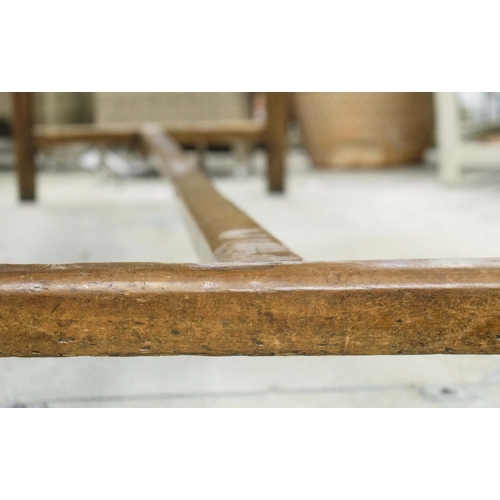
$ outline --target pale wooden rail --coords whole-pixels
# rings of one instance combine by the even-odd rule
[[[500,259],[443,261],[433,260],[324,263],[306,263],[216,191],[212,185],[159,125],[147,125],[133,130],[134,138],[153,155],[158,168],[175,186],[195,227],[195,240],[202,256],[213,263],[207,265],[138,263],[51,265],[0,265],[0,356],[64,356],[211,355],[370,355],[393,354],[500,354]],[[285,124],[282,97],[274,96],[275,130],[266,129],[267,138],[276,149],[271,155],[273,186],[279,188],[279,178],[273,176],[283,170],[280,134]],[[21,172],[29,171],[27,157],[32,154],[32,139],[18,134],[30,134],[28,108],[20,106],[16,124],[18,164]]]

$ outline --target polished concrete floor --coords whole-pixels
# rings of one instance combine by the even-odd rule
[[[316,407],[357,406],[390,407],[465,406],[500,406],[500,356],[384,356],[380,357],[311,357],[259,358],[229,357],[0,359],[0,406],[103,406],[226,407],[299,406]],[[311,170],[306,156],[296,151],[289,159],[288,189],[284,196],[267,194],[262,174],[262,158],[256,158],[257,175],[216,176],[214,181],[222,192],[307,260],[335,260],[479,257],[500,257],[500,173],[477,173],[467,176],[461,187],[447,187],[438,182],[433,167],[417,166],[370,172],[331,172]],[[7,170],[0,173],[0,263],[52,263],[119,261],[197,262],[197,257],[191,247],[171,185],[158,178],[117,178],[79,171],[41,173],[39,181],[39,200],[37,204],[18,204],[13,173]]]

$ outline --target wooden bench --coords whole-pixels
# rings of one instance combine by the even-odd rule
[[[146,124],[126,132],[113,130],[116,139],[138,140],[145,152],[152,155],[159,171],[173,183],[185,206],[194,241],[204,264],[114,263],[96,264],[0,265],[0,356],[79,356],[200,355],[318,355],[445,354],[500,354],[500,259],[337,262],[306,262],[218,193],[206,177],[159,124]],[[36,146],[83,137],[109,141],[112,132],[92,129],[40,130],[33,134],[29,94],[16,94],[16,139],[21,196],[25,199],[34,199],[33,154]],[[271,146],[270,189],[282,188],[285,111],[283,94],[270,94],[270,123],[261,132]]]

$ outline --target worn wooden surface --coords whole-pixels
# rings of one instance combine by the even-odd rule
[[[284,191],[285,168],[285,158],[287,145],[286,141],[287,137],[287,130],[288,108],[287,93],[281,92],[267,92],[267,126],[266,130],[268,153],[268,168],[267,172],[268,180],[268,187],[271,192],[280,192]]]
[[[175,142],[165,135],[156,124],[142,126],[141,136],[146,149],[150,151],[160,172],[172,181],[184,203],[193,241],[203,261],[240,262],[299,261],[300,257],[295,254],[229,201],[218,193],[210,182],[191,159],[186,156]]]
[[[0,265],[0,356],[108,356],[193,354],[206,355],[338,355],[405,354],[500,354],[500,260],[475,261],[418,261],[223,265],[101,264],[54,265]]]
[[[35,200],[35,144],[33,134],[34,119],[33,116],[33,98],[32,93],[26,92],[17,92],[12,93],[14,133],[14,137],[16,161],[16,171],[18,183],[19,196],[22,201],[30,201]]]
[[[170,135],[173,139],[182,144],[195,145],[201,142],[208,145],[227,145],[239,140],[245,140],[252,143],[262,142],[265,138],[265,125],[259,121],[247,119],[248,120],[229,120],[205,121],[161,124],[162,130]],[[135,144],[139,139],[139,135],[142,124],[111,124],[107,125],[95,124],[76,124],[60,126],[35,126],[35,134],[37,145],[41,147],[64,143],[79,142],[88,142],[96,144]]]

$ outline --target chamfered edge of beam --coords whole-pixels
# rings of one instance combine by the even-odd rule
[[[119,263],[31,264],[0,264],[0,292],[25,292],[26,287],[35,292],[80,293],[103,292],[115,292],[130,287],[129,293],[167,293],[191,291],[208,291],[212,292],[238,291],[319,290],[390,289],[400,290],[415,288],[500,288],[500,259],[424,259],[420,260],[395,260],[316,262],[299,261],[271,262],[215,262],[207,264]]]

